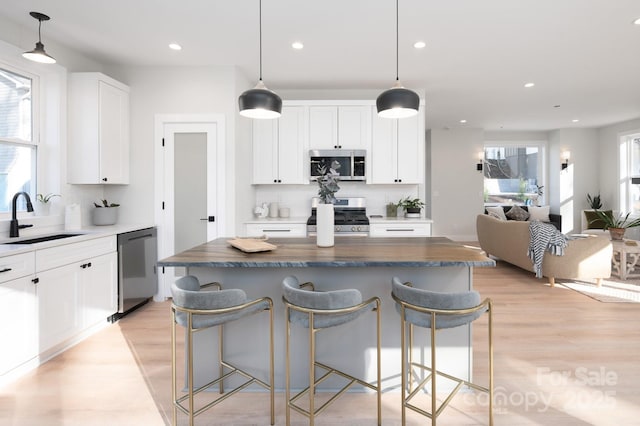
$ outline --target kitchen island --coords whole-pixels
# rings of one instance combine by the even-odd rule
[[[197,276],[203,283],[218,281],[226,288],[241,288],[252,298],[268,296],[274,300],[275,329],[276,388],[284,389],[284,306],[282,302],[281,284],[284,277],[295,274],[301,282],[313,281],[318,291],[349,288],[356,288],[362,292],[363,300],[377,295],[382,301],[382,376],[384,389],[398,388],[400,381],[400,323],[391,294],[391,280],[395,275],[403,281],[410,281],[417,287],[443,292],[467,291],[473,288],[473,267],[495,267],[495,262],[479,250],[440,237],[418,238],[382,238],[346,237],[335,239],[335,247],[318,248],[314,238],[270,239],[269,243],[277,246],[276,250],[254,253],[246,253],[230,246],[225,237],[195,247],[160,261],[158,265],[164,267],[186,267],[189,274]],[[364,315],[349,325],[319,332],[317,348],[318,359],[371,381],[375,380],[375,329],[373,315]],[[268,348],[267,324],[257,324],[254,318],[229,325],[225,330],[225,353],[231,354],[240,366],[263,366],[266,379],[266,358],[259,348]],[[455,375],[471,378],[471,328],[466,326],[439,332],[439,364],[443,370]],[[215,330],[199,332],[195,352],[196,384],[204,383],[217,374],[213,364],[217,353]],[[306,376],[307,344],[305,330],[292,327],[292,387],[302,387]],[[427,332],[417,331],[415,341],[428,349]],[[337,383],[328,380],[322,384],[326,388],[335,388]],[[428,351],[420,351],[419,358],[428,357]]]

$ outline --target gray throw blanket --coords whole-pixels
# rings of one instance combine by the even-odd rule
[[[568,243],[566,238],[553,224],[537,221],[531,221],[529,225],[530,235],[530,241],[528,251],[529,258],[533,261],[535,274],[537,278],[542,278],[542,266],[544,253],[547,251],[553,255],[562,256]]]

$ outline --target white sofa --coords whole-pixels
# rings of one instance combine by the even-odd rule
[[[565,279],[596,279],[599,285],[602,278],[610,278],[611,270],[612,244],[608,238],[589,236],[589,237],[569,240],[563,256],[558,256],[546,253],[542,265],[542,275],[547,277],[551,286],[553,286],[556,278]],[[477,218],[477,235],[480,246],[487,254],[498,258],[529,271],[534,272],[533,263],[527,254],[530,240],[529,225],[528,221],[501,220],[481,213]]]

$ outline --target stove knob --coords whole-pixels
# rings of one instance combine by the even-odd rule
[[[339,232],[341,228],[339,227],[341,226],[335,226],[335,231]]]
[[[361,231],[361,227],[359,225],[357,228],[358,233],[359,232]]]

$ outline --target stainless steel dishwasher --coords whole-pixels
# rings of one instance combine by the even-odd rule
[[[117,238],[118,250],[118,312],[112,318],[113,322],[149,301],[157,291],[158,284],[156,264],[157,260],[157,230],[155,226],[135,231],[119,234]]]

